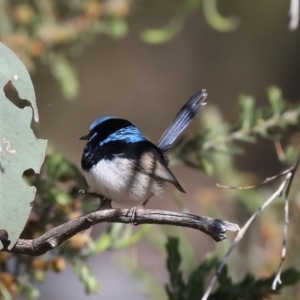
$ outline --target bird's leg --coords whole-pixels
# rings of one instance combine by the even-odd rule
[[[79,190],[80,195],[81,194],[88,195],[95,198],[101,198],[99,199],[104,198],[104,196],[94,193],[88,192],[85,190]]]
[[[111,204],[112,200],[108,199],[104,197],[102,198],[100,198],[100,205],[97,210],[113,209],[111,208],[113,208]]]
[[[84,190],[80,190],[79,193],[88,195],[95,198],[99,198],[100,200],[100,204],[98,208],[96,210],[112,209],[111,202],[112,201],[108,199],[101,195],[94,193],[88,192]]]
[[[137,226],[139,224],[135,222],[134,221],[137,216],[137,211],[141,209],[144,209],[145,206],[153,195],[150,195],[147,199],[142,205],[138,205],[128,209],[128,210],[127,214],[131,215],[131,219],[130,223],[133,225]]]

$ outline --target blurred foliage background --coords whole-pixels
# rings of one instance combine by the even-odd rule
[[[280,182],[274,182],[257,190],[245,191],[230,191],[217,188],[214,183],[237,185],[256,184],[265,177],[276,174],[293,163],[299,147],[299,78],[300,52],[299,31],[289,32],[288,2],[261,1],[171,0],[105,0],[10,1],[0,0],[0,40],[16,53],[31,72],[37,95],[41,124],[37,135],[49,139],[50,147],[40,177],[28,172],[23,177],[39,189],[32,214],[23,233],[23,238],[35,238],[50,228],[93,209],[98,203],[78,195],[78,190],[87,187],[78,167],[83,146],[77,139],[87,131],[92,120],[102,115],[115,115],[129,119],[155,142],[183,103],[199,88],[208,88],[208,104],[199,117],[178,141],[170,155],[175,174],[188,192],[184,197],[168,186],[163,197],[150,203],[149,207],[185,211],[229,220],[242,225],[247,219],[277,187]],[[102,224],[75,236],[62,246],[42,257],[34,258],[0,253],[0,289],[4,299],[21,296],[31,299],[50,297],[82,299],[85,292],[100,293],[94,298],[115,299],[121,297],[134,299],[186,299],[191,287],[199,286],[199,282],[191,280],[195,275],[204,285],[234,237],[230,235],[226,242],[216,244],[201,233],[177,228],[147,225],[134,228],[130,226]],[[280,258],[284,218],[283,199],[279,199],[256,221],[230,259],[216,293],[226,286],[234,290],[254,285],[265,292],[261,297],[272,293],[266,287],[277,268]],[[290,197],[291,204],[287,260],[283,268],[293,267],[299,269],[298,249],[300,240],[297,234],[299,209],[298,175],[296,175]],[[294,285],[283,290],[273,299],[294,299],[299,292],[297,271],[287,271],[287,285]],[[18,96],[8,85],[5,91],[8,98],[17,104]],[[83,287],[77,285],[73,273],[83,282]],[[171,291],[185,290],[175,298]],[[168,235],[176,236],[179,242],[168,240]],[[166,243],[168,251],[167,259],[165,249]],[[193,295],[201,293],[199,288]],[[66,288],[71,284],[75,289]]]

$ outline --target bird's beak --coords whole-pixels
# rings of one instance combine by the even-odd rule
[[[85,136],[80,137],[80,140],[88,140],[89,139],[89,135],[85,135]]]

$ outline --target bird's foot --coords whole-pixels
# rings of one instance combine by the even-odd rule
[[[4,249],[8,249],[6,248],[10,245],[11,241],[7,238],[9,237],[1,236],[0,237],[0,242],[1,242]]]
[[[138,210],[143,209],[144,209],[144,206],[143,205],[139,205],[128,209],[127,214],[127,215],[131,215],[131,219],[130,223],[133,225],[137,226],[138,224],[135,220],[138,214]]]

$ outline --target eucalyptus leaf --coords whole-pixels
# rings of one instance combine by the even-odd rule
[[[47,142],[36,138],[31,128],[31,123],[33,116],[36,122],[39,120],[34,89],[31,79],[24,65],[16,55],[8,48],[4,45],[0,43],[0,83],[2,91],[0,95],[0,183],[0,229],[6,230],[8,234],[10,242],[8,249],[12,249],[24,228],[31,210],[31,205],[36,193],[36,188],[32,186],[28,186],[22,177],[24,172],[29,169],[33,169],[35,173],[39,172],[45,156]],[[31,107],[27,106],[21,109],[7,99],[4,93],[4,86],[11,81],[21,99],[25,99],[30,102]],[[0,245],[0,251],[4,246]]]

